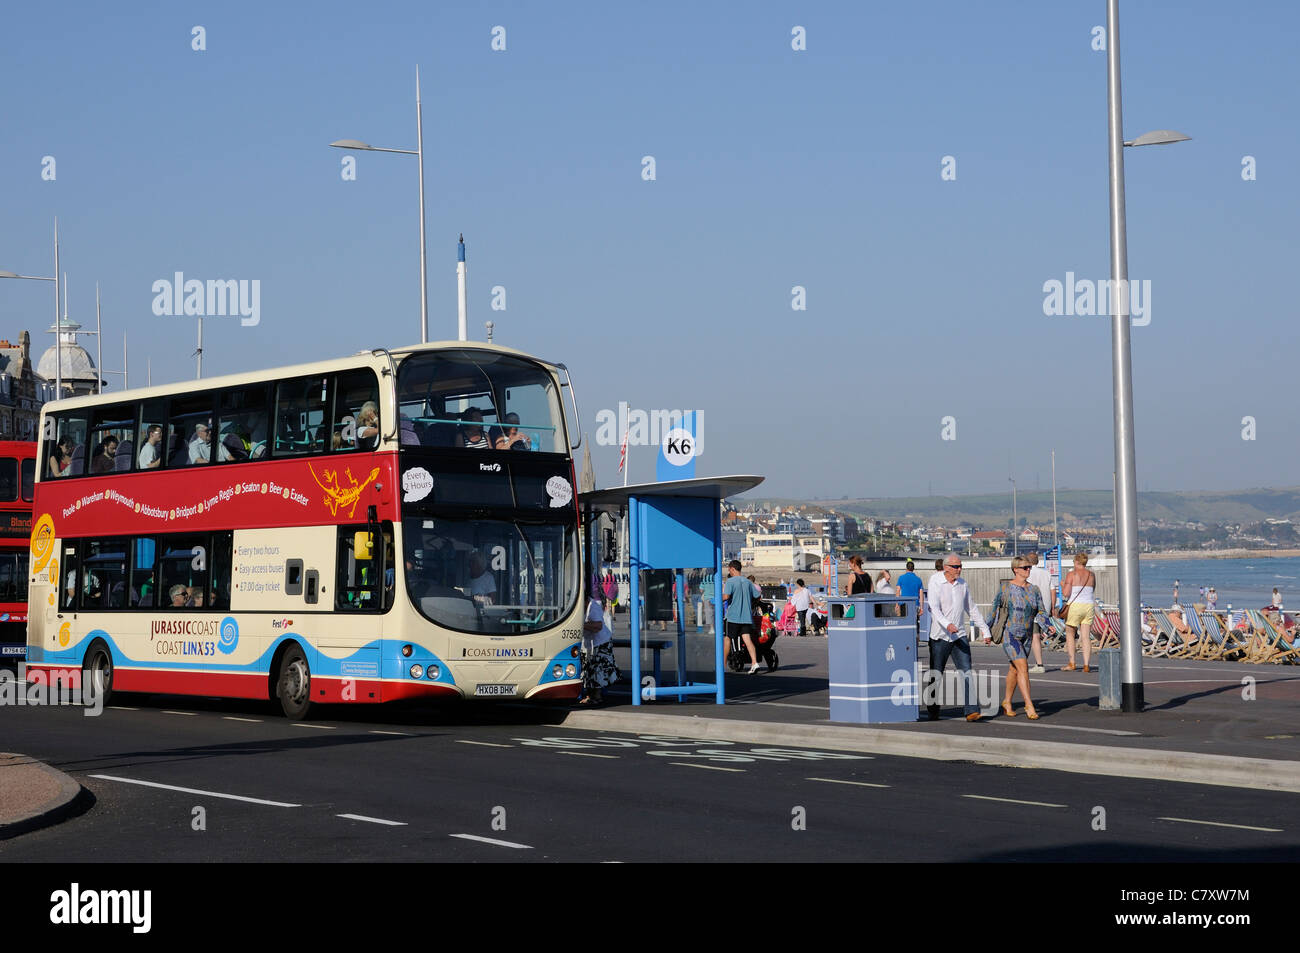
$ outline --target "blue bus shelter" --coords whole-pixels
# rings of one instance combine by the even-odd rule
[[[628,516],[629,609],[633,705],[660,697],[715,696],[717,705],[725,703],[725,632],[721,594],[723,559],[721,528],[721,501],[758,486],[765,478],[758,476],[722,476],[616,487],[579,494],[586,529],[584,571],[592,574],[590,528],[595,510]],[[678,686],[642,686],[641,657],[641,634],[642,614],[640,576],[642,570],[671,570],[676,574]],[[688,567],[712,567],[716,586],[715,611],[714,681],[710,683],[691,682],[686,676],[684,569]]]

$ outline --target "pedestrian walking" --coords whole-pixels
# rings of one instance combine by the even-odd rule
[[[756,585],[741,575],[742,566],[739,560],[732,560],[728,565],[728,576],[723,591],[723,597],[727,604],[725,615],[726,633],[729,639],[742,641],[752,662],[747,674],[755,674],[760,669],[754,643],[753,602],[761,593]]]
[[[932,578],[928,591],[928,604],[931,616],[931,628],[929,636],[930,669],[934,674],[936,690],[950,656],[965,682],[965,717],[968,722],[977,722],[980,716],[971,663],[971,653],[967,627],[963,625],[963,617],[968,617],[984,634],[984,642],[991,643],[991,637],[988,627],[962,576],[962,559],[952,552],[943,559],[943,573],[936,579]],[[927,713],[931,721],[939,718],[939,704],[928,704]]]
[[[1029,583],[1038,589],[1046,612],[1050,613],[1055,601],[1052,595],[1051,575],[1045,567],[1039,565],[1040,557],[1038,552],[1026,554],[1030,562]],[[1035,664],[1027,670],[1032,674],[1041,674],[1045,672],[1042,655],[1042,644],[1045,628],[1035,627],[1032,638],[1032,653]]]
[[[1013,694],[1018,686],[1028,719],[1037,720],[1039,716],[1032,702],[1027,665],[1027,653],[1033,634],[1049,624],[1040,590],[1028,580],[1033,564],[1031,558],[1016,556],[1012,561],[1013,580],[1002,584],[994,598],[990,613],[995,635],[1001,632],[1003,648],[1009,659],[1005,696],[1001,706],[1006,717],[1016,717],[1013,708]]]
[[[585,706],[594,706],[602,704],[604,700],[603,690],[617,681],[620,676],[613,653],[612,632],[605,623],[601,591],[590,581],[586,592],[588,604],[581,645],[583,697],[578,704]]]
[[[1074,556],[1074,568],[1062,581],[1062,594],[1066,601],[1066,645],[1067,663],[1061,671],[1075,671],[1075,635],[1078,631],[1082,637],[1083,673],[1090,673],[1091,639],[1091,629],[1094,613],[1096,577],[1094,573],[1086,568],[1088,554],[1081,551]]]

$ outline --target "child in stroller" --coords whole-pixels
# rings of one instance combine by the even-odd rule
[[[828,605],[824,602],[819,602],[815,597],[807,614],[812,636],[825,636],[827,631]]]

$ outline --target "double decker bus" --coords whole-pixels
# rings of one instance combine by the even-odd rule
[[[0,441],[0,666],[16,666],[25,658],[27,635],[29,542],[32,529],[32,515],[36,462],[36,443],[27,441]]]
[[[371,703],[426,697],[550,699],[576,697],[580,689],[581,583],[577,498],[563,391],[573,392],[567,369],[500,346],[456,342],[360,353],[349,358],[46,404],[31,544],[27,676],[55,679],[78,669],[97,693],[142,692],[277,700],[288,718],[304,718],[313,703]]]

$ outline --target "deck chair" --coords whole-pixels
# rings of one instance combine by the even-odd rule
[[[1284,633],[1275,626],[1267,614],[1259,610],[1245,610],[1252,630],[1251,646],[1248,651],[1246,661],[1257,664],[1273,660],[1275,655],[1282,651],[1284,643],[1288,649],[1291,643],[1285,641]]]
[[[1183,616],[1193,635],[1197,641],[1187,657],[1201,659],[1206,658],[1211,648],[1210,640],[1201,622],[1199,613],[1195,610],[1184,609]]]
[[[1230,660],[1239,658],[1244,651],[1245,645],[1238,635],[1228,627],[1218,613],[1207,611],[1201,615],[1201,621],[1209,638],[1208,657],[1218,660]]]
[[[1051,628],[1043,633],[1043,648],[1061,652],[1065,646],[1065,627],[1064,620],[1049,616]]]
[[[1102,649],[1113,643],[1117,648],[1120,644],[1117,628],[1112,629],[1107,614],[1098,607],[1094,614],[1092,632],[1097,638],[1097,649]]]
[[[1143,654],[1149,657],[1169,657],[1171,649],[1175,646],[1175,642],[1181,643],[1177,633],[1163,612],[1151,609],[1146,611],[1151,620],[1154,630],[1152,641],[1143,643]]]
[[[1177,611],[1190,632],[1185,635],[1180,632],[1169,615],[1175,610],[1171,609],[1162,611],[1159,615],[1163,617],[1168,625],[1173,638],[1170,642],[1169,657],[1174,658],[1192,658],[1201,649],[1200,638],[1187,619],[1188,611],[1180,606]]]

